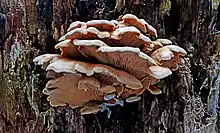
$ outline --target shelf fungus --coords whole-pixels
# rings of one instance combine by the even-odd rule
[[[158,84],[165,78],[172,74],[172,71],[178,70],[178,66],[182,64],[182,57],[187,54],[185,50],[176,45],[172,45],[171,41],[167,39],[157,38],[157,33],[156,29],[147,23],[144,19],[140,19],[134,15],[130,14],[123,15],[120,21],[114,20],[93,20],[86,22],[75,21],[69,27],[66,34],[59,39],[59,43],[54,47],[61,50],[60,54],[44,54],[37,57],[32,61],[36,64],[42,66],[47,72],[46,76],[49,80],[42,92],[46,95],[48,95],[47,99],[52,107],[64,106],[69,106],[74,109],[79,107],[81,115],[94,114],[107,111],[107,116],[110,117],[111,113],[111,108],[114,106],[123,106],[125,102],[129,103],[141,100],[141,96],[145,91],[154,95],[158,95],[162,93],[161,88]]]

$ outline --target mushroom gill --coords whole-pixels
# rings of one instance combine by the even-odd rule
[[[69,106],[74,109],[79,108],[82,115],[89,114],[94,114],[98,112],[108,111],[108,118],[112,112],[109,107],[116,106],[123,106],[124,101],[129,103],[138,101],[141,99],[141,95],[147,90],[152,94],[157,95],[163,93],[157,86],[161,79],[165,78],[172,74],[172,71],[178,70],[178,65],[183,61],[182,57],[186,55],[186,51],[178,46],[172,44],[170,40],[163,38],[157,38],[157,30],[149,24],[144,19],[140,19],[136,16],[131,14],[127,14],[121,17],[121,21],[113,20],[91,20],[87,22],[74,21],[69,27],[66,34],[59,39],[59,43],[55,47],[56,49],[60,49],[61,54],[44,54],[37,57],[32,61],[37,65],[41,65],[47,72],[46,76],[49,80],[42,92],[48,96],[47,99],[52,107],[62,106]]]

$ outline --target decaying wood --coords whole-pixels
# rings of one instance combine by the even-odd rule
[[[215,51],[217,43],[213,29],[219,30],[215,24],[219,18],[219,14],[214,22],[211,9],[211,3],[207,0],[202,1],[196,0],[192,1],[188,0],[166,0],[166,2],[146,0],[136,0],[134,6],[116,4],[116,1],[106,0],[45,0],[1,0],[0,5],[0,46],[5,50],[1,53],[1,57],[0,98],[0,132],[5,132],[7,133],[16,132],[20,133],[31,132],[41,133],[40,132],[92,133],[101,131],[107,133],[141,133],[157,133],[161,132],[168,133],[183,133],[210,132],[214,133],[219,131],[219,62],[214,54],[220,51]],[[186,49],[188,54],[184,61],[186,65],[181,67],[179,71],[175,73],[163,81],[163,93],[158,96],[154,96],[149,93],[143,95],[142,101],[135,103],[127,104],[123,107],[114,107],[111,119],[107,119],[105,113],[99,113],[96,115],[87,115],[83,117],[79,115],[79,111],[66,107],[51,108],[46,101],[46,96],[41,92],[46,83],[45,74],[39,67],[34,66],[32,59],[38,55],[44,53],[59,53],[53,48],[59,37],[65,33],[70,23],[77,20],[84,21],[95,19],[115,19],[126,13],[132,13],[144,19],[157,29],[159,36],[163,36],[168,38],[178,45]],[[121,2],[133,0],[116,0]]]

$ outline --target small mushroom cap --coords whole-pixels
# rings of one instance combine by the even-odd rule
[[[154,86],[150,86],[150,88],[148,89],[152,94],[157,95],[161,94],[162,92],[158,87]]]
[[[145,21],[144,19],[140,19],[141,22],[145,24],[147,31],[149,34],[155,36],[157,38],[158,37],[156,29]]]
[[[161,79],[166,77],[172,74],[172,72],[169,68],[158,66],[153,66],[149,67],[149,75],[157,79]]]
[[[104,100],[106,100],[107,101],[112,99],[116,97],[117,96],[113,93],[109,94],[108,94],[104,96]]]
[[[172,43],[173,42],[168,39],[159,38],[155,40],[157,41],[155,42],[159,42],[163,44],[164,45],[171,45]]]
[[[186,53],[186,51],[178,46],[172,45],[167,45],[158,49],[153,52],[152,52],[151,56],[156,62],[157,60],[158,65],[162,65],[161,66],[167,67],[173,70],[177,70],[178,68],[178,64],[182,62],[182,58],[181,60],[180,56],[184,56]]]
[[[131,14],[127,14],[125,15],[121,18],[125,21],[124,22],[128,24],[136,27],[143,32],[146,33],[147,31],[145,24],[146,23],[142,23],[144,22],[139,20],[141,19],[138,19],[135,15]]]
[[[85,22],[76,21],[72,23],[71,23],[67,31],[68,31],[68,32],[77,28],[87,28],[87,26]]]
[[[127,34],[135,35],[139,35],[140,33],[140,31],[136,28],[132,26],[128,26],[126,27],[120,27],[116,29],[116,30],[111,33],[111,38],[118,39],[118,40],[121,39],[122,35]]]
[[[126,102],[131,103],[132,102],[136,102],[140,100],[142,98],[139,96],[134,96],[126,98]]]
[[[161,62],[159,61],[166,60],[172,60],[170,59],[174,57],[174,53],[171,51],[170,50],[170,49],[163,47],[161,48],[160,48],[151,54],[151,57],[155,60]]]
[[[44,55],[37,56],[37,57],[33,59],[33,62],[38,65],[42,65],[41,69],[42,67],[42,69],[46,69],[47,66],[51,63],[58,59],[62,58],[60,55],[56,54],[42,54]]]
[[[97,105],[93,105],[95,106],[86,106],[80,109],[80,113],[81,115],[92,114],[96,114],[99,110],[100,112],[101,107]]]
[[[92,20],[90,21],[89,21],[85,24],[89,27],[94,27],[102,31],[112,31],[116,29],[116,26],[114,22],[106,20]]]
[[[170,49],[171,51],[179,53],[179,55],[183,56],[187,54],[187,52],[182,48],[178,46],[174,45],[168,45],[163,47]]]
[[[82,28],[75,28],[75,29],[70,31],[65,35],[60,38],[59,41],[64,41],[66,39],[71,39],[69,40],[80,38],[82,36],[86,36],[88,33],[86,29]]]
[[[55,44],[55,49],[60,49],[61,51],[61,55],[64,57],[74,57],[83,58],[83,56],[78,50],[78,49],[74,44],[73,46],[73,41],[69,39],[68,39],[66,40],[65,40],[61,42],[56,45]]]

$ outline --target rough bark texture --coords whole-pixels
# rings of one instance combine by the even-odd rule
[[[93,133],[97,132],[112,133],[205,133],[219,132],[220,126],[219,98],[220,80],[219,74],[220,70],[219,56],[220,46],[220,35],[218,35],[220,18],[218,13],[213,13],[212,6],[208,0],[135,0],[126,0],[126,5],[116,5],[116,1],[112,0],[6,0],[0,0],[0,45],[1,51],[0,68],[1,72],[0,83],[0,132],[7,133],[27,133],[53,132],[56,133]],[[170,39],[175,43],[187,50],[188,54],[185,60],[186,66],[182,66],[179,71],[164,80],[163,94],[155,96],[147,92],[142,96],[142,101],[135,103],[127,104],[123,107],[114,107],[111,119],[107,119],[105,113],[99,113],[95,115],[80,116],[78,110],[73,110],[68,107],[62,108],[51,108],[46,100],[46,98],[41,92],[46,82],[45,73],[38,67],[33,64],[32,59],[36,56],[43,53],[56,53],[54,46],[60,36],[64,34],[70,23],[76,20],[85,21],[93,19],[115,19],[126,13],[132,13],[141,18],[143,18],[157,29],[160,37],[166,37]]]

